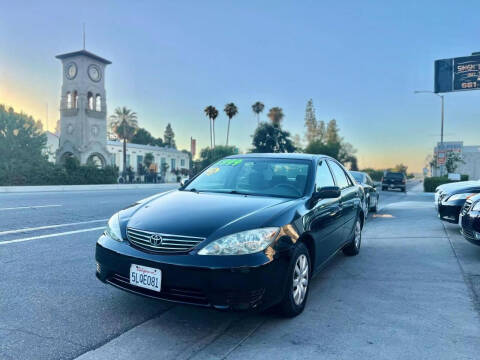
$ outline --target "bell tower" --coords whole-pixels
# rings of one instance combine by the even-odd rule
[[[112,62],[85,50],[58,55],[56,58],[62,61],[63,70],[60,107],[60,132],[59,147],[56,156],[57,162],[62,162],[67,157],[73,156],[79,159],[81,164],[91,161],[102,167],[110,163],[110,154],[106,148],[107,133],[106,128],[107,124],[106,119],[107,108],[106,103],[105,78],[105,68]]]

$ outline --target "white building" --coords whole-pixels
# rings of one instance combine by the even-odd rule
[[[440,176],[441,173],[446,174],[445,165],[444,165],[449,152],[454,152],[460,155],[464,163],[461,162],[457,163],[457,168],[455,172],[462,175],[468,175],[470,180],[480,180],[480,145],[470,146],[464,146],[462,141],[452,141],[448,142],[444,142],[442,146],[439,142],[434,149],[434,154],[436,157],[438,166],[431,168],[432,176]]]
[[[161,174],[162,164],[168,165],[165,178],[165,182],[175,182],[177,177],[173,171],[183,169],[188,170],[190,166],[188,154],[176,149],[155,146],[127,143],[127,168],[131,167],[134,172],[138,173],[139,164],[143,164],[146,153],[151,153],[154,157],[154,163],[158,173]],[[107,141],[107,148],[111,156],[112,165],[116,165],[120,170],[120,175],[123,171],[123,142],[119,141]]]
[[[137,179],[139,176],[138,172],[139,164],[143,164],[146,153],[151,153],[154,157],[154,166],[157,170],[158,175],[164,175],[161,173],[162,163],[168,165],[163,181],[168,182],[176,182],[178,176],[172,171],[181,170],[187,171],[190,167],[190,160],[188,154],[176,149],[147,145],[127,143],[127,168],[131,167]],[[119,174],[123,173],[123,143],[120,141],[107,141],[107,149],[110,155],[111,165],[116,165],[119,169]],[[47,142],[46,151],[51,162],[55,162],[55,155],[59,146],[59,137],[51,132],[47,132]]]

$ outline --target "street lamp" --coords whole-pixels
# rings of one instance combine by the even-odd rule
[[[430,93],[440,97],[441,99],[441,141],[441,145],[443,145],[444,133],[444,95],[441,95],[436,93],[432,91],[425,90],[421,90],[419,91],[418,90],[414,91],[415,94],[422,93]]]

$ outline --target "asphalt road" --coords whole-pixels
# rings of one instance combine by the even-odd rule
[[[363,233],[362,251],[358,257],[348,258],[339,254],[320,275],[313,280],[306,311],[295,319],[283,319],[273,314],[226,313],[164,303],[135,296],[101,283],[95,277],[94,244],[111,213],[137,200],[151,195],[157,190],[133,190],[0,194],[0,359],[149,359],[318,359],[477,359],[480,352],[479,292],[480,286],[480,248],[469,244],[458,234],[458,226],[443,224],[436,218],[432,195],[419,192],[419,186],[406,193],[381,192],[379,214],[371,214]]]

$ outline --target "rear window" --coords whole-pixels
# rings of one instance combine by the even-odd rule
[[[404,174],[402,173],[387,172],[386,177],[396,179],[402,179],[404,178]]]

